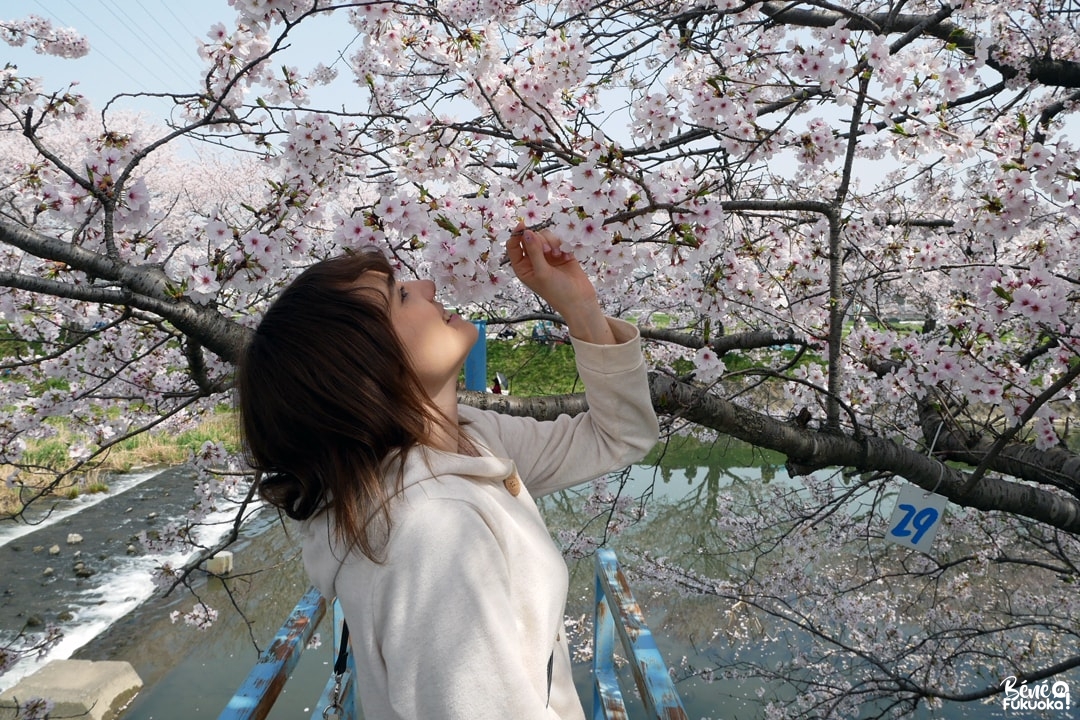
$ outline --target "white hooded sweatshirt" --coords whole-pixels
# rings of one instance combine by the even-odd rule
[[[656,442],[658,433],[636,327],[609,318],[618,345],[595,345],[572,338],[578,370],[586,389],[589,412],[546,422],[460,407],[459,414],[481,455],[477,458],[418,447],[404,458],[404,489],[391,506],[392,529],[379,565],[357,551],[345,552],[337,542],[330,513],[320,513],[303,524],[303,559],[309,576],[325,597],[340,599],[349,626],[357,673],[357,695],[366,720],[583,720],[584,713],[573,682],[563,623],[568,584],[567,568],[532,498],[581,483],[641,459]],[[396,480],[399,460],[387,463],[388,483]]]

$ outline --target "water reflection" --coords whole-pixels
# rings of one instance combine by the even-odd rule
[[[718,513],[737,513],[764,507],[765,499],[808,497],[806,478],[790,479],[780,457],[740,448],[725,440],[723,446],[692,447],[685,457],[669,448],[661,467],[636,466],[610,494],[632,498],[627,507],[644,507],[647,515],[614,537],[604,532],[611,515],[587,509],[589,489],[576,489],[542,501],[552,527],[570,528],[596,537],[615,549],[627,566],[640,557],[662,558],[712,579],[746,579],[756,565],[785,564],[812,578],[829,566],[842,568],[840,575],[850,580],[869,575],[887,551],[870,551],[867,545],[847,545],[835,556],[803,552],[798,543],[815,543],[812,530],[779,546],[734,554],[732,546],[748,540],[732,533],[738,523],[717,524]],[[728,591],[707,595],[682,593],[669,583],[655,586],[642,577],[631,580],[663,655],[678,672],[680,690],[691,718],[765,718],[765,703],[772,701],[788,708],[786,717],[799,717],[790,703],[801,688],[818,685],[844,686],[860,678],[859,662],[850,662],[853,656],[827,643],[816,647],[810,634],[752,607]],[[891,507],[896,484],[871,483],[862,478],[830,472],[816,475],[813,491],[836,501],[835,509],[854,523],[885,523],[876,507]],[[881,601],[905,606],[899,616],[916,620],[893,628],[903,638],[930,629],[918,623],[929,599],[899,583],[874,592]],[[924,705],[906,718],[1009,718],[996,697],[989,702],[947,703],[929,711]],[[568,613],[573,617],[591,614],[592,560],[571,560],[572,587]],[[953,660],[969,687],[995,687],[1010,659],[1004,658],[993,667]],[[791,663],[773,681],[724,678],[724,670],[745,668],[751,662],[760,670]],[[885,717],[892,697],[864,704],[854,717]],[[837,628],[838,639],[857,638],[877,623],[875,616],[863,616],[864,627]],[[1008,582],[1004,573],[996,580],[985,578],[1002,595],[1011,587],[1025,587],[1025,580]],[[953,609],[963,616],[966,604],[945,598],[933,602]],[[834,656],[832,676],[821,676],[821,657]],[[800,622],[808,632],[825,617],[803,616]],[[794,601],[790,614],[794,619],[807,609]],[[1075,671],[1062,677],[1080,687],[1080,675]],[[799,658],[805,656],[817,665],[801,667]],[[738,646],[732,644],[733,629],[740,629]],[[962,546],[962,540],[952,540],[952,550]]]
[[[724,578],[742,570],[737,564],[754,562],[753,555],[731,555],[731,537],[715,522],[719,512],[759,505],[773,493],[805,494],[802,480],[789,479],[779,455],[761,452],[725,439],[708,445],[668,446],[651,459],[662,464],[641,463],[607,489],[625,499],[621,509],[624,530],[614,537],[605,532],[612,512],[589,504],[590,487],[582,487],[541,499],[541,506],[553,531],[596,537],[612,545],[626,566],[643,556],[662,557],[712,578]],[[237,583],[232,598],[217,584],[205,589],[207,603],[223,610],[218,624],[206,634],[167,623],[167,608],[149,609],[89,650],[85,657],[129,659],[150,687],[133,705],[128,717],[167,720],[218,715],[255,660],[252,636],[264,645],[307,586],[301,566],[294,556],[295,541],[276,529],[251,536],[237,554],[238,569],[246,571],[278,563],[273,570]],[[690,718],[762,718],[764,700],[790,700],[796,691],[783,681],[728,679],[718,672],[708,681],[698,674],[732,666],[735,650],[742,651],[738,661],[785,662],[810,648],[810,638],[734,599],[688,594],[638,578],[631,581],[665,659],[680,672],[679,688]],[[322,649],[307,652],[272,717],[306,717],[330,671],[329,637],[325,637]],[[571,576],[568,618],[584,640],[592,612],[593,558],[569,561]],[[1006,718],[1000,704],[954,704],[933,712],[921,710],[914,718]],[[883,499],[851,478],[835,477],[835,492],[845,497],[849,511],[858,516]],[[592,688],[586,661],[575,666],[575,679],[588,708]],[[831,560],[861,572],[867,554],[853,553]],[[972,668],[989,686],[998,681],[996,668]],[[236,613],[226,610],[233,601],[245,611],[250,627]],[[632,683],[627,676],[624,692],[634,714]],[[808,681],[849,681],[840,670],[833,678],[803,678]],[[860,717],[875,716],[882,708],[868,706]],[[733,642],[734,630],[742,628],[744,639]],[[1067,678],[1080,690],[1080,679],[1074,675]]]

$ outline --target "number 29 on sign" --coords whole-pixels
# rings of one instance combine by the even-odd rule
[[[947,498],[912,485],[906,485],[900,493],[885,536],[887,541],[928,554],[938,531],[947,502]]]

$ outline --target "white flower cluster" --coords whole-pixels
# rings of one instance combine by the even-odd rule
[[[71,28],[57,28],[48,20],[36,15],[30,15],[24,19],[8,21],[0,20],[0,38],[10,45],[18,47],[25,45],[27,41],[33,41],[35,52],[67,58],[76,58],[84,56],[91,50],[86,38]]]
[[[205,630],[211,627],[218,617],[218,611],[202,602],[198,602],[189,610],[182,613],[178,610],[170,613],[170,620],[175,624],[179,619],[183,619],[184,623],[199,630]]]

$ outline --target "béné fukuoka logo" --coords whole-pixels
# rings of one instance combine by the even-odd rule
[[[1004,711],[1067,710],[1071,708],[1070,688],[1067,682],[1060,680],[1052,682],[1045,680],[1040,683],[1030,685],[1025,680],[1017,686],[1017,678],[1012,675],[1003,680],[1001,684],[1004,688],[1004,696],[1002,703]]]

